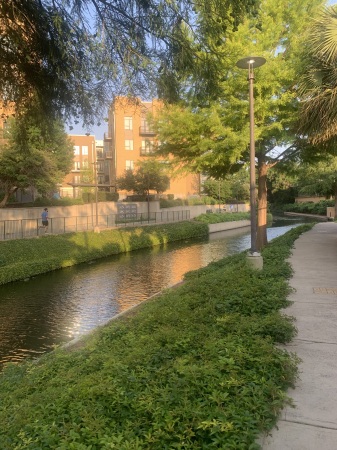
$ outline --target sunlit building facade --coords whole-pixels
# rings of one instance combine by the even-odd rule
[[[110,170],[110,177],[112,184],[129,169],[135,169],[137,161],[144,161],[149,156],[154,154],[154,150],[157,142],[155,133],[151,128],[148,122],[149,113],[154,116],[162,104],[157,100],[148,101],[130,100],[125,97],[116,97],[109,110],[108,117],[108,132],[105,136],[105,142],[108,149],[112,156],[112,162]],[[175,198],[186,198],[199,193],[199,176],[190,174],[179,178],[171,179],[169,188],[164,194],[173,194]],[[128,193],[120,192],[121,199]]]

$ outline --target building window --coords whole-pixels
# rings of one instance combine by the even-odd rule
[[[133,170],[134,168],[134,161],[132,160],[126,160],[126,170]]]
[[[82,146],[82,155],[88,155],[88,146]]]
[[[133,150],[133,140],[125,140],[125,150]]]
[[[88,169],[89,165],[88,161],[86,160],[82,162],[82,168],[84,169]]]
[[[80,155],[80,147],[78,146],[74,146],[74,155]]]
[[[74,184],[80,184],[81,180],[81,179],[80,175],[75,175],[74,178]]]
[[[146,139],[141,141],[141,155],[153,153],[153,141]]]
[[[81,166],[80,161],[74,161],[74,170],[78,171],[79,169],[80,171]]]
[[[126,116],[124,118],[124,129],[127,130],[132,130],[133,128],[133,121],[132,117]]]

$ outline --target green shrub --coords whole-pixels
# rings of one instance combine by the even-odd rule
[[[197,216],[194,220],[200,222],[210,224],[226,222],[245,220],[250,220],[250,213],[243,212],[233,213],[229,213],[225,212],[223,213],[216,213],[208,214],[208,213]]]
[[[285,212],[293,212],[311,214],[315,214],[319,215],[326,216],[327,212],[327,207],[333,207],[335,204],[334,200],[324,200],[316,203],[312,202],[308,202],[288,204],[282,206],[282,210]]]
[[[84,339],[82,347],[58,350],[34,363],[27,362],[18,366],[11,365],[0,375],[0,448],[7,449],[135,449],[210,449],[259,449],[255,442],[260,433],[271,429],[281,409],[289,401],[284,391],[296,381],[298,359],[274,344],[288,342],[296,332],[292,319],[280,314],[279,309],[287,304],[289,270],[284,269],[290,264],[286,261],[296,238],[312,225],[299,227],[276,239],[263,250],[264,268],[260,272],[250,267],[244,253],[227,258],[186,275],[184,284],[155,298]]]

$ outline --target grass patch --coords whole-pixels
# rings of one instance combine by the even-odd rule
[[[297,358],[274,345],[289,342],[296,332],[292,319],[281,314],[278,310],[288,305],[289,286],[287,281],[291,274],[291,269],[285,260],[289,255],[294,242],[300,234],[311,228],[311,224],[298,227],[276,239],[263,251],[264,269],[257,272],[248,265],[244,252],[211,264],[206,268],[187,274],[183,285],[167,291],[86,338],[84,347],[72,350],[59,349],[35,362],[27,362],[17,366],[10,364],[0,376],[0,449],[98,449],[150,449],[154,450],[173,449],[257,449],[256,438],[262,432],[272,428],[280,411],[289,400],[285,394],[285,389],[293,384],[297,374]]]
[[[105,230],[98,233],[90,232],[70,233],[62,235],[54,235],[44,236],[37,239],[23,239],[0,242],[0,285],[10,282],[23,279],[43,273],[115,254],[127,252],[143,248],[161,245],[174,241],[205,236],[209,235],[207,224],[187,221],[177,223],[109,230]]]

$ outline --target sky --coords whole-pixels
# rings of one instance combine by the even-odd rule
[[[81,125],[81,123],[77,124],[69,124],[73,126],[72,130],[69,129],[69,126],[66,126],[66,132],[70,135],[84,135],[89,132],[91,135],[95,135],[96,140],[103,140],[104,134],[108,132],[108,123],[106,122],[102,119],[101,121],[101,125],[99,126],[96,125],[94,126],[83,128]],[[107,111],[104,116],[102,117],[107,117]]]
[[[71,131],[67,125],[66,127],[66,131],[68,134],[79,135],[84,135],[89,132],[89,133],[95,135],[96,140],[102,140],[104,136],[105,135],[103,134],[108,132],[108,123],[103,120],[100,122],[102,122],[100,126],[95,125],[90,128],[83,128],[80,124],[74,125],[76,124],[72,124],[73,128]],[[337,4],[337,0],[330,0],[326,3],[329,5],[333,5]],[[107,117],[107,111],[104,116],[105,117]]]

